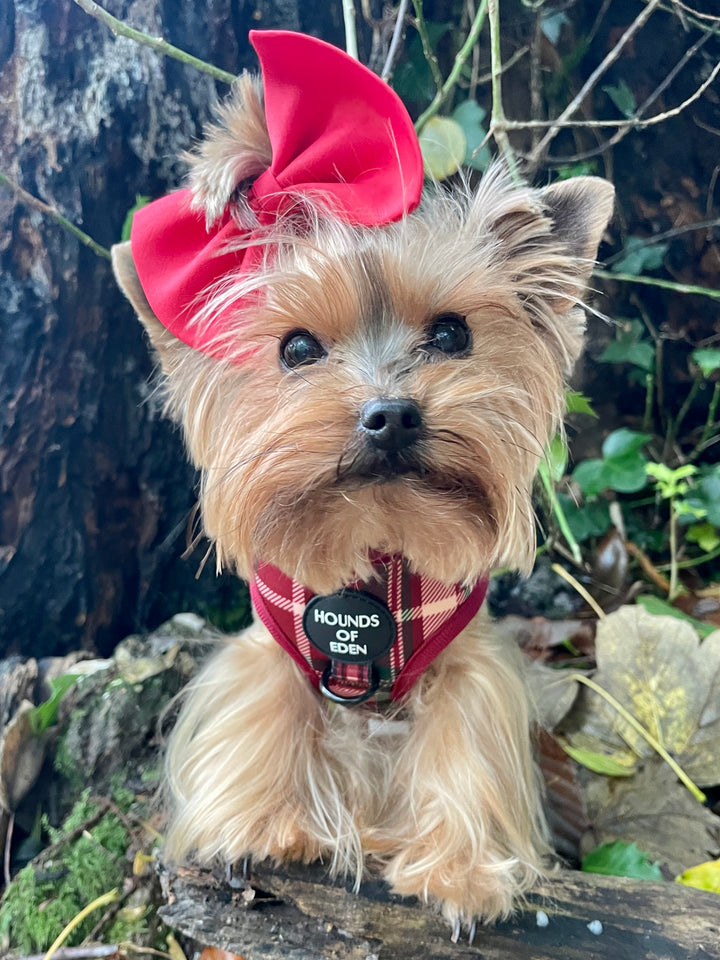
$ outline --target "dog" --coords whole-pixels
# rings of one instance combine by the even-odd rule
[[[423,183],[422,161],[411,119],[390,87],[342,51],[313,38],[282,31],[252,32],[263,80],[245,74],[190,156],[189,187],[149,204],[135,215],[131,240],[112,249],[116,278],[142,320],[161,365],[168,412],[182,427],[190,456],[200,470],[203,530],[216,546],[218,568],[229,565],[250,582],[256,622],[217,651],[189,687],[168,747],[166,858],[203,864],[247,858],[328,863],[332,873],[361,878],[368,867],[380,872],[395,892],[433,904],[456,930],[505,916],[544,873],[549,851],[531,745],[532,713],[517,652],[497,641],[482,602],[490,571],[501,566],[530,571],[536,546],[531,487],[546,444],[562,421],[565,381],[580,351],[585,320],[582,299],[613,204],[613,187],[601,178],[579,177],[538,189],[516,183],[500,165],[489,168],[476,190]]]

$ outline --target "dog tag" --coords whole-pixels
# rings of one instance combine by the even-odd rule
[[[346,589],[327,596],[316,596],[307,604],[303,618],[303,628],[307,636],[315,647],[333,660],[343,663],[363,664],[373,662],[388,652],[394,642],[397,630],[394,618],[387,606],[375,597],[361,591]]]

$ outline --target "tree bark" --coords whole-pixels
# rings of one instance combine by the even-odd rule
[[[365,883],[358,894],[329,882],[320,865],[278,871],[261,865],[253,874],[253,888],[235,892],[205,876],[186,872],[165,885],[171,900],[160,912],[165,922],[193,939],[240,955],[246,960],[325,960],[415,960],[422,958],[502,960],[638,960],[643,957],[664,960],[720,960],[720,950],[717,895],[669,883],[662,884],[562,871],[530,897],[510,920],[488,927],[478,926],[472,945],[465,933],[453,944],[446,921],[418,903],[389,894],[383,883]]]
[[[192,608],[205,615],[220,606],[239,602],[238,586],[232,575],[217,580],[211,559],[198,583],[194,579],[207,545],[183,561],[187,525],[194,502],[194,479],[177,432],[161,417],[161,402],[148,386],[151,363],[140,327],[115,285],[109,265],[48,218],[18,202],[10,191],[0,186],[0,629],[0,657],[15,651],[43,656],[84,646],[106,654],[126,634],[156,625],[179,610]],[[0,171],[49,204],[107,248],[120,239],[124,218],[139,194],[156,197],[181,184],[184,170],[177,158],[198,137],[216,99],[228,86],[125,38],[119,38],[69,0],[0,0]],[[168,0],[110,0],[104,5],[114,15],[233,73],[256,66],[246,35],[251,26],[321,30],[327,39],[336,39],[342,22],[335,3],[306,14],[300,0],[213,0],[200,4]]]

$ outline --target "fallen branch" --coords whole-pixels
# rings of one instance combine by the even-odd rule
[[[248,890],[233,892],[204,875],[186,875],[169,879],[172,902],[159,911],[165,923],[196,940],[243,956],[247,960],[276,960],[330,957],[340,960],[355,960],[372,956],[404,960],[431,957],[437,960],[585,960],[591,957],[624,960],[653,956],[671,960],[720,960],[717,932],[717,895],[669,883],[655,883],[565,871],[555,873],[505,922],[477,929],[473,945],[464,933],[457,944],[451,943],[449,925],[424,905],[390,894],[383,883],[369,881],[357,893],[329,881],[322,866],[316,864],[279,871],[258,865],[251,878],[259,896],[253,900]]]

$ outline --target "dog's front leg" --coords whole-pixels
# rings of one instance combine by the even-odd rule
[[[394,780],[396,788],[385,826],[388,837],[394,836],[397,851],[386,863],[385,876],[397,892],[437,904],[453,927],[471,926],[476,918],[490,920],[510,914],[514,900],[533,885],[541,874],[545,846],[539,796],[531,754],[527,697],[514,658],[492,639],[490,625],[476,620],[446,649],[408,697],[407,706],[412,718],[412,730],[400,756]]]
[[[204,865],[216,859],[230,862],[246,857],[310,861],[328,852],[338,870],[358,869],[360,843],[353,820],[344,800],[338,772],[324,745],[327,707],[287,654],[275,642],[258,622],[215,654],[190,686],[168,748],[166,786],[169,815],[165,849],[168,858],[182,861],[191,858]]]

